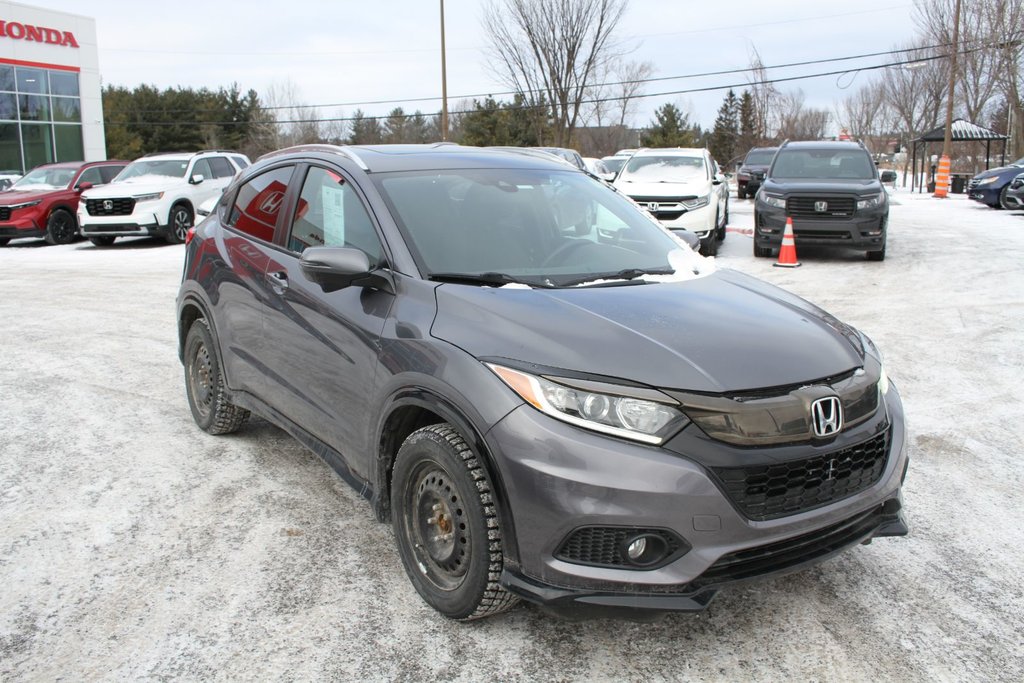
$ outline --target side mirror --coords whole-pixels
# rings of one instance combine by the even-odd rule
[[[675,236],[683,241],[695,252],[699,251],[700,245],[700,238],[694,233],[685,229],[673,229],[672,232]]]
[[[390,292],[394,291],[392,283],[386,275],[372,271],[367,254],[359,249],[344,247],[311,247],[303,251],[300,261],[300,268],[307,279],[320,286],[323,291],[328,293],[352,286],[374,287]]]
[[[599,173],[598,176],[603,180],[610,183],[616,178],[616,174],[612,172],[606,173]]]
[[[94,187],[93,183],[87,181],[79,183],[75,188],[75,191],[80,193],[86,190],[90,189]]]
[[[197,185],[203,182],[205,178],[202,174],[198,173],[192,175],[189,181],[191,184],[195,184]]]

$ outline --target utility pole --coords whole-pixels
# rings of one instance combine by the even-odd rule
[[[441,74],[442,96],[441,133],[441,140],[446,142],[448,135],[448,108],[446,78],[446,61],[445,38],[444,11],[444,0],[440,0],[440,19],[441,41]]]
[[[953,33],[951,50],[949,82],[943,148],[942,155],[939,161],[938,172],[936,177],[934,197],[943,198],[947,197],[950,181],[950,172],[951,132],[955,81],[959,41],[959,27],[961,7],[961,0],[955,1]]]

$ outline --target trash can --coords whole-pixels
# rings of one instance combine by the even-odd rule
[[[968,181],[968,177],[963,174],[954,174],[951,179],[951,192],[955,194],[961,194],[965,193],[966,188]]]

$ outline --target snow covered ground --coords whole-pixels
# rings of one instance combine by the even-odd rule
[[[750,272],[807,297],[875,338],[907,406],[912,463],[904,492],[911,536],[874,541],[804,573],[723,591],[704,614],[670,615],[656,623],[559,621],[530,606],[472,625],[450,623],[425,606],[404,576],[389,527],[373,521],[369,506],[317,459],[276,428],[258,420],[233,437],[209,437],[194,426],[187,407],[175,341],[174,304],[184,249],[144,240],[99,250],[86,243],[54,248],[24,240],[0,252],[0,679],[259,679],[552,680],[1024,680],[1024,401],[1024,214],[992,211],[957,196],[943,202],[897,190],[886,262],[868,263],[861,254],[802,249],[800,269],[778,269],[751,254],[752,202],[732,200],[731,229],[717,264]]]

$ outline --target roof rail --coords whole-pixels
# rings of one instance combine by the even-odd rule
[[[347,146],[316,143],[310,144],[302,144],[273,151],[261,156],[258,160],[261,160],[287,154],[302,152],[318,152],[340,154],[347,157],[356,163],[362,170],[366,171],[370,170],[368,166],[354,150]]]

